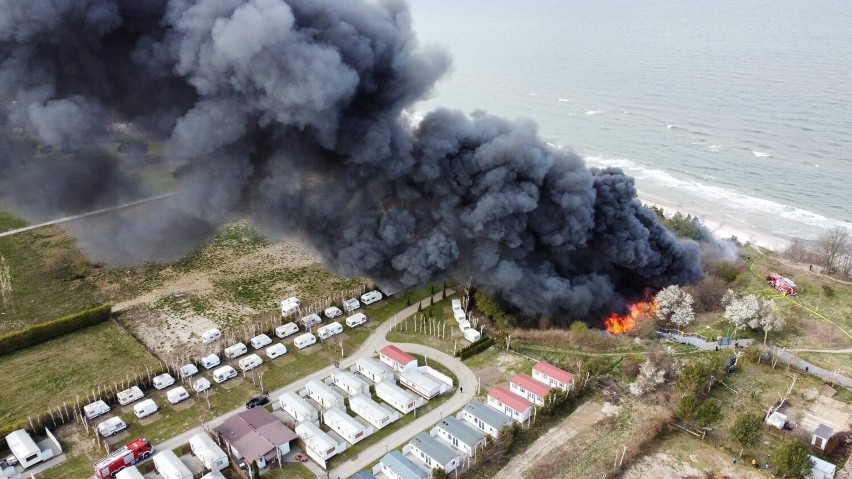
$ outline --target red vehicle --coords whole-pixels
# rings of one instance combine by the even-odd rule
[[[148,458],[153,453],[153,447],[149,441],[143,438],[135,440],[120,448],[112,452],[106,457],[94,463],[95,476],[100,479],[112,478],[120,471],[125,468],[136,463],[140,460]]]
[[[769,285],[778,291],[786,295],[796,295],[799,291],[798,286],[791,280],[776,273],[771,273],[767,278]]]

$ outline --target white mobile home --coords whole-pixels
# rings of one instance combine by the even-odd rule
[[[229,459],[227,454],[222,449],[207,433],[202,432],[192,436],[189,440],[189,444],[193,453],[202,463],[207,470],[214,470],[219,471],[227,467],[229,463]]]
[[[274,359],[284,355],[288,351],[285,345],[281,343],[278,343],[273,345],[266,348],[266,354],[269,359]]]
[[[532,378],[552,388],[559,389],[566,392],[572,390],[574,386],[574,375],[544,361],[540,361],[533,367],[532,374]]]
[[[394,373],[389,369],[377,361],[370,358],[360,358],[355,362],[355,367],[358,372],[373,382],[376,383],[387,381],[395,382]]]
[[[228,380],[237,376],[237,372],[231,365],[226,365],[213,371],[213,377],[215,382],[220,384]]]
[[[107,437],[127,428],[127,424],[119,417],[115,416],[117,417],[112,417],[104,421],[97,425],[97,430],[100,435],[104,437]]]
[[[328,409],[323,414],[323,422],[352,445],[367,437],[374,432],[374,428],[363,424],[347,414],[346,412],[340,409]]]
[[[282,316],[286,316],[294,313],[299,311],[300,306],[300,300],[296,297],[291,297],[281,301],[281,310]]]
[[[225,347],[224,354],[228,359],[233,359],[247,353],[248,349],[244,343],[240,342],[226,348]]]
[[[375,385],[376,395],[383,401],[403,413],[406,414],[423,405],[427,402],[424,399],[406,390],[401,388],[392,382],[386,381]]]
[[[464,311],[460,309],[453,309],[453,315],[455,320],[459,323],[463,322],[461,321],[466,321],[466,315]]]
[[[431,436],[424,432],[420,432],[409,443],[412,455],[424,462],[426,466],[432,469],[441,469],[448,473],[453,471],[458,468],[461,462],[461,455],[455,451],[448,445]]]
[[[189,363],[184,365],[180,367],[179,371],[179,375],[180,379],[185,379],[199,373],[198,367],[193,364]]]
[[[481,333],[475,329],[469,328],[462,331],[463,337],[468,341],[472,343],[477,341],[481,339]]]
[[[371,399],[368,395],[362,394],[350,396],[349,405],[353,412],[367,421],[378,429],[380,429],[400,418],[400,413],[389,409]]]
[[[533,403],[503,387],[495,386],[489,393],[487,399],[487,404],[493,408],[519,422],[527,421],[530,417],[533,409]]]
[[[364,293],[361,297],[361,302],[366,305],[369,305],[378,301],[382,299],[383,297],[382,293],[376,290],[375,290]]]
[[[110,411],[111,410],[110,406],[106,404],[103,400],[99,400],[87,405],[83,408],[85,415],[88,419],[93,419]]]
[[[539,406],[543,406],[546,399],[552,388],[524,374],[515,374],[510,381],[510,391],[523,397]]]
[[[137,386],[133,386],[118,393],[117,396],[119,403],[123,406],[131,403],[137,400],[142,398],[144,395],[140,388]]]
[[[272,339],[268,335],[264,334],[261,334],[251,338],[250,343],[253,349],[259,349],[267,346],[272,343]]]
[[[292,322],[287,322],[275,328],[275,335],[280,338],[285,338],[298,332],[299,328],[297,324]]]
[[[329,319],[333,319],[342,315],[343,314],[341,310],[335,306],[332,306],[324,310],[324,315]]]
[[[383,456],[379,464],[379,467],[383,475],[391,479],[426,479],[431,476],[418,466],[412,462],[396,449]]]
[[[452,299],[451,301],[451,305],[452,309],[461,309],[463,310],[460,299]]]
[[[135,466],[130,466],[117,472],[114,479],[145,479],[144,477]]]
[[[167,373],[163,373],[154,377],[152,380],[152,383],[156,390],[161,390],[172,385],[175,381],[171,375]]]
[[[305,389],[309,397],[318,403],[324,408],[336,408],[343,407],[343,396],[336,392],[328,385],[318,380],[310,380],[305,384]]]
[[[177,456],[172,450],[167,449],[158,453],[153,456],[153,463],[158,473],[165,479],[193,479],[193,474],[181,460]]]
[[[181,386],[168,390],[167,395],[168,401],[172,404],[176,404],[180,402],[189,398],[189,394],[185,388]]]
[[[209,354],[211,355],[204,356],[201,360],[201,364],[205,369],[209,370],[219,365],[220,363],[220,359],[218,355],[214,353]]]
[[[210,388],[211,384],[209,380],[204,377],[200,377],[194,382],[192,388],[197,392],[202,392]]]
[[[201,337],[203,344],[209,344],[221,338],[222,335],[220,330],[216,328],[213,328],[202,333]]]
[[[332,372],[331,376],[333,384],[337,386],[344,391],[350,396],[361,393],[369,393],[369,384],[349,371],[344,369],[337,369]]]
[[[346,299],[343,303],[343,308],[344,312],[350,312],[360,308],[361,304],[358,300],[354,298]]]
[[[296,426],[295,431],[298,436],[304,441],[308,455],[319,461],[324,461],[341,452],[346,449],[346,443],[339,443],[312,422],[304,422]]]
[[[351,328],[359,326],[367,322],[367,317],[362,313],[357,313],[346,318],[345,323]]]
[[[35,442],[23,428],[12,432],[5,437],[7,445],[21,466],[26,469],[37,463],[48,460],[53,457],[53,453],[52,449],[41,450]]]
[[[313,334],[309,333],[305,333],[295,338],[294,345],[299,349],[303,349],[316,343],[317,339]]]
[[[201,477],[201,479],[227,479],[221,472],[217,471],[212,471],[208,473]]]
[[[425,398],[430,399],[448,390],[449,386],[442,382],[425,373],[420,371],[416,368],[408,368],[401,372],[399,378],[400,383]]]
[[[410,365],[417,366],[417,359],[413,356],[405,352],[393,345],[389,345],[382,348],[379,352],[379,357],[380,361],[386,364],[396,371],[401,371]]]
[[[343,332],[343,328],[341,324],[336,322],[331,323],[317,329],[317,335],[321,340],[325,340],[335,335],[339,334]]]
[[[315,325],[322,323],[322,319],[317,313],[313,313],[301,318],[300,322],[305,329],[309,329]]]
[[[251,354],[239,360],[238,365],[242,371],[248,371],[257,367],[261,365],[263,362],[262,358],[256,354]]]
[[[467,454],[472,456],[476,449],[485,445],[485,434],[481,431],[466,423],[452,416],[447,416],[438,423],[432,430],[432,435],[441,438],[449,444]]]
[[[485,405],[478,401],[474,400],[469,403],[457,414],[457,418],[471,424],[478,429],[496,438],[499,434],[499,431],[504,427],[511,424],[512,420],[507,416],[490,407]]]
[[[133,409],[136,416],[141,419],[157,412],[159,408],[153,400],[154,399],[146,399],[134,405]]]
[[[312,422],[318,420],[318,411],[305,399],[293,392],[284,392],[279,399],[282,409],[287,413],[294,418],[297,424],[306,421]]]

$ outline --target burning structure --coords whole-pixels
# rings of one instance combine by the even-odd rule
[[[633,180],[617,169],[588,169],[577,154],[551,149],[537,136],[533,123],[441,109],[427,114],[415,128],[402,119],[403,110],[426,96],[451,63],[444,52],[419,46],[412,32],[410,13],[403,1],[265,0],[83,0],[68,2],[36,0],[6,4],[0,24],[0,192],[17,211],[35,219],[120,203],[140,192],[139,171],[178,171],[179,193],[153,208],[89,220],[76,233],[84,250],[96,260],[121,263],[177,257],[209,238],[217,226],[236,217],[249,217],[268,235],[300,235],[319,251],[327,265],[341,274],[369,276],[386,288],[404,288],[440,278],[470,280],[527,312],[588,320],[619,309],[640,290],[696,280],[701,274],[696,245],[677,241],[637,199]],[[116,157],[110,148],[117,142],[162,146],[163,154]]]

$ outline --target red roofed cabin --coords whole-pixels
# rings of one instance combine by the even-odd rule
[[[540,360],[533,368],[532,373],[532,378],[548,386],[567,392],[574,388],[574,375],[551,364]]]
[[[791,280],[776,273],[771,273],[766,279],[773,288],[786,295],[796,295],[799,291],[798,286]]]
[[[414,367],[418,366],[417,358],[405,352],[393,345],[389,345],[382,348],[379,353],[380,360],[397,371],[403,371],[408,365],[413,364]]]
[[[524,422],[530,418],[533,407],[533,403],[501,386],[495,386],[489,393],[487,400],[487,404],[495,409],[519,422]]]
[[[535,380],[531,377],[524,374],[517,374],[511,378],[510,387],[511,392],[515,393],[537,405],[542,406],[551,389],[551,388],[542,383]]]

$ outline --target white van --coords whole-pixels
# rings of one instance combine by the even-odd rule
[[[135,416],[136,415],[140,419],[148,416],[158,411],[159,408],[153,400],[154,399],[146,399],[133,406]]]
[[[240,342],[226,348],[224,351],[225,356],[230,359],[233,359],[247,353],[248,350],[245,344]]]
[[[153,385],[157,390],[161,390],[165,388],[174,384],[175,380],[171,375],[167,373],[162,374],[154,377],[152,381]]]
[[[286,316],[294,313],[298,311],[300,307],[300,300],[296,297],[291,297],[281,301],[281,308],[282,316]]]
[[[341,324],[337,322],[333,322],[329,324],[322,327],[318,328],[317,333],[318,337],[323,340],[327,339],[335,335],[343,332],[343,328]]]
[[[214,353],[209,354],[211,355],[206,356],[201,359],[201,363],[204,368],[208,370],[219,365],[220,363],[220,359],[218,355]]]
[[[251,346],[255,349],[257,349],[265,347],[272,343],[272,339],[265,334],[260,334],[260,335],[253,337],[250,341]]]
[[[202,392],[210,388],[211,384],[209,380],[203,377],[198,378],[193,384],[193,389],[197,392]]]
[[[256,367],[260,366],[263,362],[260,356],[256,354],[252,354],[239,360],[238,364],[242,371],[248,371]]]
[[[168,401],[172,404],[176,404],[184,400],[189,398],[189,395],[185,388],[181,386],[168,390],[167,395]]]
[[[222,334],[220,330],[216,328],[213,328],[202,333],[201,337],[203,344],[209,344],[221,338]]]
[[[303,349],[307,347],[316,343],[316,338],[313,334],[309,333],[305,333],[295,338],[294,345],[299,349]]]
[[[309,329],[313,326],[322,323],[322,318],[318,315],[313,313],[301,318],[300,322],[305,329]]]
[[[464,336],[466,340],[470,341],[471,343],[476,341],[480,339],[481,338],[481,334],[477,330],[472,328],[468,328],[468,329],[463,330],[463,336]]]
[[[229,379],[237,376],[237,372],[234,368],[229,365],[227,365],[213,371],[213,375],[214,381],[218,383],[222,383]]]
[[[297,324],[292,322],[288,322],[275,328],[275,335],[280,338],[285,338],[289,336],[298,332],[299,328]]]
[[[383,297],[382,293],[378,291],[374,290],[364,293],[361,297],[361,302],[366,305],[374,303],[382,299]]]
[[[103,400],[99,400],[87,405],[83,407],[85,415],[88,419],[93,419],[110,411],[111,410],[110,406],[106,404]]]
[[[343,310],[348,313],[357,309],[361,306],[359,301],[355,298],[351,298],[346,300],[343,302]]]
[[[185,379],[191,377],[199,372],[198,368],[192,363],[181,366],[179,370],[179,375],[180,379]]]
[[[119,392],[117,396],[119,403],[123,406],[131,403],[137,400],[142,398],[144,395],[140,388],[138,386],[135,386]]]
[[[274,359],[284,355],[287,351],[285,344],[278,343],[274,345],[266,348],[266,354],[269,359]]]
[[[104,421],[97,425],[97,429],[99,434],[103,437],[107,437],[127,428],[126,423],[119,417],[113,417]]]
[[[357,313],[353,315],[348,317],[347,317],[345,321],[347,325],[351,328],[353,328],[366,323],[367,319],[363,313]]]
[[[343,314],[341,310],[335,306],[332,306],[324,310],[324,315],[329,319],[333,319],[342,315]]]

